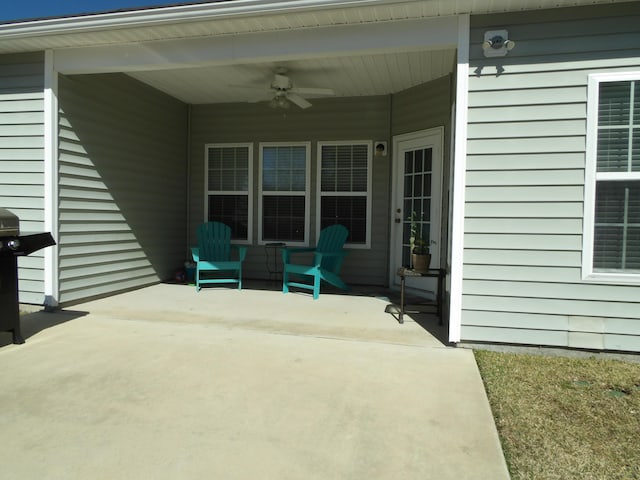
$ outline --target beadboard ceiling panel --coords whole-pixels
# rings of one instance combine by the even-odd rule
[[[454,68],[455,50],[414,52],[331,58],[210,67],[129,73],[132,77],[190,104],[243,102],[267,100],[272,96],[267,92],[276,69],[285,68],[295,87],[332,88],[337,97],[366,96],[394,93],[449,74]],[[308,94],[307,99],[318,98]]]

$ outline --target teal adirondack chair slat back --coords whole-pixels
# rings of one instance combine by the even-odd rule
[[[316,248],[316,252],[321,253],[336,253],[342,251],[345,242],[348,237],[348,229],[342,225],[337,224],[325,228],[321,231]],[[342,257],[323,257],[320,267],[326,270],[335,272],[342,262]]]
[[[223,223],[217,222],[208,222],[199,225],[196,230],[198,247],[191,247],[193,259],[196,263],[196,287],[199,292],[203,284],[238,283],[238,289],[242,290],[242,263],[246,258],[247,246],[231,244],[231,228]],[[219,275],[222,271],[228,273],[226,274]]]
[[[226,261],[230,259],[231,239],[231,228],[225,224],[218,222],[208,222],[198,226],[197,231],[198,245],[200,249],[200,260],[212,262],[221,261]]]

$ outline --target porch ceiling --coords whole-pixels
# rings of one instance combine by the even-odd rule
[[[267,89],[277,68],[282,67],[286,68],[294,86],[329,88],[333,89],[336,97],[370,96],[394,93],[446,75],[453,71],[455,63],[455,49],[396,53],[323,58],[306,60],[273,61],[258,63],[156,71],[133,72],[129,75],[172,96],[190,104],[247,102],[266,101],[273,96]],[[312,101],[316,96],[304,95]]]

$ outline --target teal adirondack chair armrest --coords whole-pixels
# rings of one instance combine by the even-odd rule
[[[231,248],[238,251],[239,261],[244,261],[246,257],[247,250],[247,246],[231,245]],[[198,262],[199,260],[199,247],[191,247],[191,251],[193,260],[194,262]]]
[[[234,245],[232,244],[230,249],[238,251],[239,261],[242,262],[244,261],[247,253],[247,246],[241,245]]]
[[[281,249],[282,259],[284,264],[290,263],[291,255],[294,254],[302,253],[315,252],[317,248],[313,247],[287,247]]]
[[[290,287],[302,288],[312,291],[314,300],[319,298],[321,282],[325,282],[348,292],[349,286],[338,276],[344,257],[348,252],[343,247],[348,237],[347,227],[337,224],[324,228],[320,233],[316,246],[311,248],[286,248],[282,249],[283,269],[283,293],[288,294]],[[305,258],[305,263],[293,263],[291,260],[292,254],[303,253],[313,253],[313,258]]]
[[[344,250],[339,252],[316,252],[314,255],[314,262],[315,266],[320,267],[324,259],[328,259],[335,258],[334,262],[334,266],[333,270],[341,265],[343,259],[348,253],[348,251]]]

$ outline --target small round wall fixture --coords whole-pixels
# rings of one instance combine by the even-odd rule
[[[374,153],[376,157],[382,157],[387,156],[387,142],[385,141],[376,141],[374,144],[375,151]]]
[[[508,52],[515,47],[515,42],[509,39],[509,35],[507,30],[495,30],[485,32],[482,46],[485,57],[497,57],[506,56]]]

